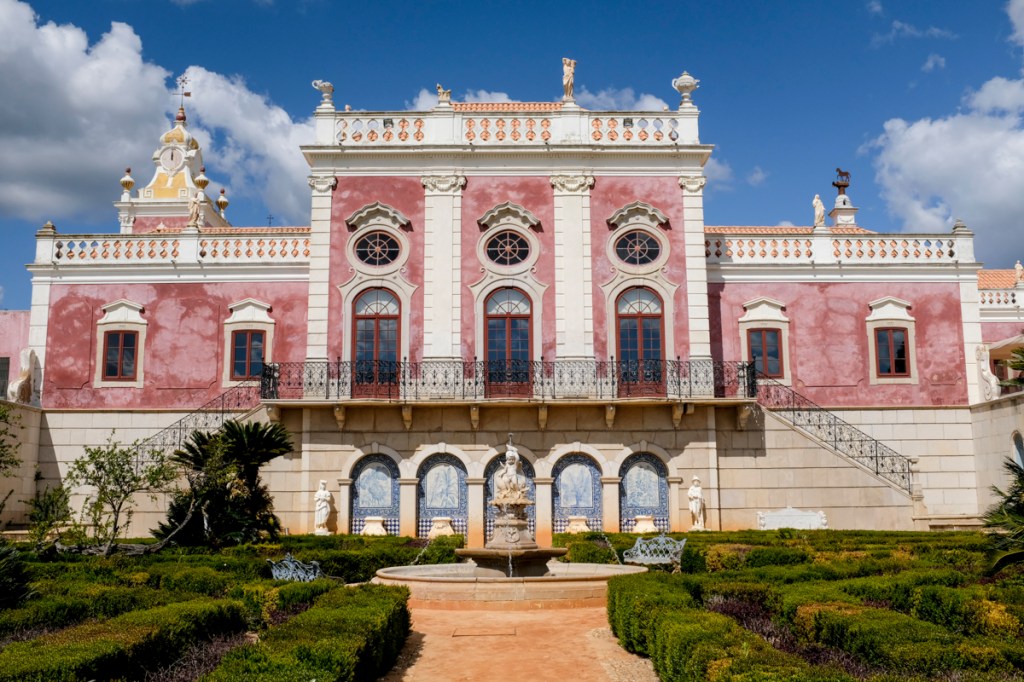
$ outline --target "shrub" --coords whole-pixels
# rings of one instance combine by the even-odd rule
[[[29,576],[25,563],[19,552],[12,546],[0,543],[0,610],[10,609],[16,606],[32,593],[28,586]]]
[[[811,557],[807,551],[801,548],[779,547],[755,547],[747,553],[744,565],[748,567],[777,566],[800,564],[810,561]]]
[[[730,544],[722,544],[710,547],[705,554],[705,560],[708,572],[713,572],[736,569],[743,566],[747,555],[751,549],[750,545]]]
[[[310,680],[346,682],[375,679],[392,666],[409,633],[408,593],[407,589],[372,585],[333,590],[319,597],[312,608],[269,631],[260,643],[241,647],[227,654],[219,667],[203,679],[214,682],[242,679],[259,681],[282,680]]]
[[[9,644],[0,654],[0,680],[16,680],[25,682],[82,679],[140,678],[145,670],[171,662],[182,649],[201,639],[224,633],[241,631],[245,625],[240,604],[236,602],[203,600],[179,603],[144,611],[129,613],[104,622],[82,625],[28,641]]]

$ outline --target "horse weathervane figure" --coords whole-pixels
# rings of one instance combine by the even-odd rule
[[[850,173],[837,167],[836,169],[837,179],[831,184],[838,189],[838,195],[844,195],[850,184]]]

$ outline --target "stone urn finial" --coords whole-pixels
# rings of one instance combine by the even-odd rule
[[[677,90],[681,96],[680,108],[688,106],[692,106],[691,93],[697,89],[700,81],[692,76],[685,70],[678,78],[673,79],[672,84],[673,88]]]

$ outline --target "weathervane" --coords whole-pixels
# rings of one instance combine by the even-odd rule
[[[184,98],[187,97],[191,97],[191,91],[186,90],[186,86],[188,85],[189,81],[188,77],[184,74],[175,79],[180,92],[180,107],[183,108]]]

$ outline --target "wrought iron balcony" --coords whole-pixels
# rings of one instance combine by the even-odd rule
[[[706,360],[595,360],[519,361],[463,361],[427,360],[418,362],[324,361],[266,364],[261,381],[261,397],[265,400],[385,400],[403,402],[447,400],[470,401],[507,399],[558,400],[661,398],[673,400],[756,397],[756,381],[752,363]]]

